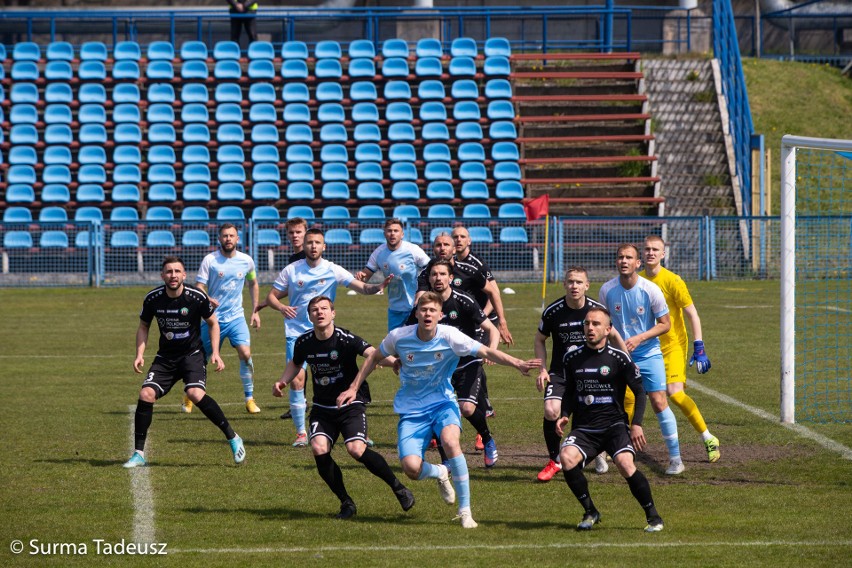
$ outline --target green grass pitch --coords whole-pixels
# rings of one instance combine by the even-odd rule
[[[463,442],[471,472],[472,506],[479,528],[469,532],[451,521],[456,509],[442,504],[434,482],[403,481],[416,493],[417,505],[404,514],[388,488],[338,447],[334,452],[359,511],[352,523],[333,520],[339,504],[318,476],[309,450],[292,448],[293,422],[278,419],[287,402],[271,397],[271,385],[284,367],[284,343],[281,316],[264,310],[262,329],[252,335],[259,416],[244,412],[235,351],[224,348],[225,372],[210,376],[208,387],[246,443],[247,463],[235,467],[223,436],[197,411],[188,416],[178,412],[179,392],[172,392],[156,406],[147,450],[155,540],[169,544],[162,566],[523,566],[581,565],[698,566],[833,566],[847,564],[852,553],[852,461],[731,402],[722,402],[707,388],[777,417],[779,393],[779,291],[777,282],[691,283],[713,368],[707,376],[689,372],[697,387],[689,390],[721,444],[722,461],[709,465],[698,435],[676,409],[687,472],[673,480],[662,473],[665,451],[656,421],[648,410],[645,428],[651,447],[639,456],[666,527],[662,534],[643,534],[644,515],[615,469],[601,477],[589,471],[590,491],[604,519],[590,534],[572,530],[583,513],[560,476],[547,484],[535,483],[535,475],[546,461],[541,431],[542,403],[533,381],[510,369],[488,367],[489,388],[498,415],[490,422],[501,454],[496,468],[486,472],[480,455],[473,452],[473,429],[465,428]],[[132,412],[142,377],[132,372],[135,330],[145,288],[118,289],[9,289],[0,291],[3,319],[0,329],[0,427],[4,435],[0,451],[0,565],[133,565],[151,560],[127,556],[96,556],[93,541],[131,541],[135,525],[132,474],[120,467],[131,449]],[[395,451],[396,419],[390,403],[398,382],[389,370],[379,370],[370,380],[375,402],[368,410],[371,436],[401,478]],[[384,337],[386,298],[338,295],[337,323],[376,343]],[[517,357],[531,357],[533,333],[539,317],[540,289],[532,285],[513,285],[518,294],[504,296]],[[88,555],[29,555],[31,539],[41,543],[87,543]],[[847,424],[804,424],[812,431],[852,447],[852,431]],[[25,552],[15,556],[9,549],[16,538],[24,542]],[[153,360],[157,333],[153,331],[145,363]],[[562,288],[551,284],[547,301],[557,298]]]

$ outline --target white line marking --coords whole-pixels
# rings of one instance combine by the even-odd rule
[[[852,310],[837,307],[833,306],[824,306],[823,308],[826,310],[830,311],[834,311],[844,313],[852,313]]]
[[[732,405],[747,411],[763,419],[779,425],[791,430],[801,436],[810,439],[828,450],[839,453],[844,459],[852,460],[852,449],[812,430],[800,424],[788,424],[780,422],[780,417],[753,406],[749,405],[738,400],[702,385],[694,380],[690,379],[688,384],[700,392],[710,395],[727,404]]]
[[[153,492],[148,466],[129,469],[131,480],[131,489],[134,513],[132,542],[139,543],[151,543],[156,542],[155,537],[154,507]],[[134,452],[134,426],[136,405],[129,405],[130,417],[130,451]]]
[[[747,547],[756,548],[779,547],[793,548],[804,547],[820,548],[825,547],[852,547],[852,540],[838,541],[745,541],[741,542],[731,541],[701,542],[658,542],[643,542],[625,543],[621,542],[579,543],[575,542],[555,543],[478,544],[472,543],[461,545],[429,545],[429,550],[442,550],[446,551],[479,549],[484,550],[529,550],[552,549],[607,549],[652,548]],[[168,549],[169,554],[189,553],[194,554],[227,554],[300,553],[389,551],[422,553],[423,546],[353,546],[286,547],[226,548],[208,548]]]
[[[763,309],[776,308],[779,306],[767,305],[723,305],[722,308],[729,309]]]

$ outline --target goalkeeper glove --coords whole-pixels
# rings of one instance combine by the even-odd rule
[[[711,367],[711,363],[705,352],[703,341],[697,339],[694,343],[694,349],[693,354],[689,362],[690,368],[695,363],[697,363],[697,370],[699,374],[703,374],[709,371]]]

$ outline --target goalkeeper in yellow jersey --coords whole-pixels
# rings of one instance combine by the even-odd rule
[[[710,463],[720,459],[719,440],[709,432],[704,419],[695,402],[684,390],[686,379],[686,355],[688,351],[688,338],[684,319],[689,321],[694,341],[693,354],[689,361],[690,367],[695,363],[699,374],[708,372],[711,366],[710,361],[705,352],[700,319],[686,285],[680,276],[662,266],[661,262],[665,256],[665,244],[659,236],[648,236],[644,242],[644,270],[638,274],[651,281],[661,288],[670,311],[671,321],[671,330],[659,337],[663,355],[667,378],[667,393],[671,402],[681,410],[690,423],[702,436]]]

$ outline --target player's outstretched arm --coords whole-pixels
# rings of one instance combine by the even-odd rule
[[[283,397],[283,389],[292,382],[299,373],[301,366],[297,366],[292,359],[287,364],[279,380],[273,384],[272,394],[276,397]]]
[[[219,353],[220,337],[220,330],[217,317],[216,317],[215,313],[208,318],[205,318],[205,322],[208,324],[209,338],[210,336],[212,355],[211,353],[210,362],[215,365],[216,372],[222,371],[225,367]]]
[[[273,309],[283,314],[285,318],[292,319],[297,316],[297,310],[293,306],[285,305],[279,300],[287,296],[287,292],[272,288],[268,294],[266,300],[266,304]]]
[[[365,282],[369,281],[372,276],[375,272],[366,267],[354,275],[360,281]]]
[[[374,295],[385,289],[389,283],[394,279],[394,274],[389,274],[380,284],[369,284],[357,279],[351,281],[347,287],[361,294],[368,295]]]
[[[337,401],[338,407],[342,407],[348,404],[357,397],[357,392],[361,385],[377,366],[385,357],[379,349],[374,349],[370,356],[366,358],[349,388],[338,396]]]
[[[137,373],[142,373],[144,365],[144,354],[148,338],[150,325],[141,320],[136,335],[136,356],[133,365],[134,371]]]
[[[703,374],[709,371],[711,367],[710,360],[706,353],[704,346],[701,322],[694,304],[693,304],[682,309],[692,329],[694,342],[693,349],[693,354],[689,362],[690,367],[695,363],[699,374]]]
[[[528,375],[530,370],[541,366],[541,359],[531,359],[525,361],[514,357],[498,350],[484,346],[478,351],[477,355],[501,365],[513,367],[524,375]]]

